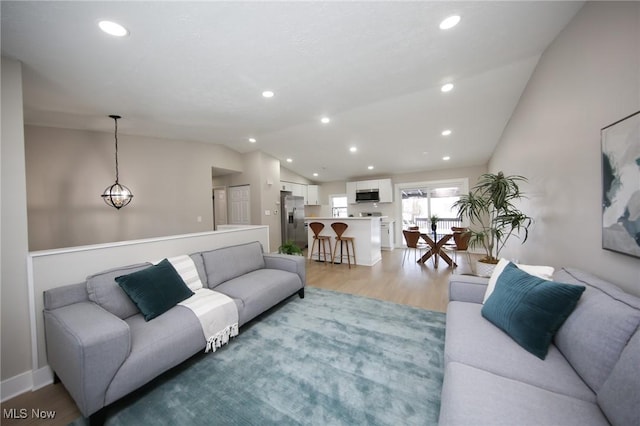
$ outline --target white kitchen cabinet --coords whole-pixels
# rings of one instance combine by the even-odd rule
[[[381,250],[394,250],[395,232],[394,228],[395,224],[395,221],[381,221]]]
[[[304,204],[311,205],[319,205],[321,204],[319,200],[319,189],[318,185],[307,185],[307,196],[306,203]]]
[[[380,198],[380,203],[389,203],[393,202],[393,191],[392,186],[391,179],[382,179],[378,181],[379,196]]]
[[[378,190],[380,198],[379,203],[393,203],[393,188],[391,179],[381,179],[377,180],[373,180],[348,182],[346,184],[348,204],[356,204],[356,191],[363,190]]]
[[[356,184],[356,190],[366,190],[379,189],[379,181],[377,180],[369,180],[365,181],[357,181]]]
[[[356,204],[356,189],[357,191],[356,184],[358,182],[346,182],[346,184],[347,200],[348,204]]]
[[[292,183],[292,195],[297,196],[303,197],[305,206],[307,203],[307,185],[303,184],[296,183]]]

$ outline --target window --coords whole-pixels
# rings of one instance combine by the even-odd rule
[[[347,200],[347,196],[343,194],[339,195],[330,195],[332,213],[332,217],[348,217],[347,210],[348,205]]]
[[[422,228],[426,228],[430,226],[430,222],[429,218],[434,215],[438,216],[438,232],[449,232],[452,226],[461,226],[461,221],[457,216],[457,210],[452,207],[455,202],[459,200],[463,187],[462,183],[458,184],[454,182],[445,182],[439,183],[435,182],[433,183],[422,183],[413,188],[407,187],[401,190],[402,200],[402,211],[403,227],[410,225],[416,225]]]

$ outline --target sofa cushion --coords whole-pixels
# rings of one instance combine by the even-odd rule
[[[453,362],[446,365],[442,393],[439,426],[457,425],[462,426],[502,425],[509,426],[545,425],[582,426],[608,425],[607,421],[596,404],[579,399],[556,393],[463,364]]]
[[[586,289],[574,311],[559,330],[555,338],[555,344],[589,386],[597,393],[617,362],[623,349],[640,323],[640,298],[628,294],[612,284],[585,272],[567,268],[556,273],[554,279],[564,282],[585,285]]]
[[[189,255],[195,264],[198,275],[203,286],[208,288],[207,281],[207,277],[201,252],[197,252]]]
[[[558,283],[533,276],[521,270],[510,262],[499,277],[494,291],[484,304],[481,315],[503,330],[525,349],[542,359],[546,356],[548,349],[553,337],[559,328],[573,310],[585,287],[574,285]]]
[[[596,396],[575,371],[555,346],[551,345],[544,361],[540,359],[522,348],[503,332],[481,316],[482,305],[478,303],[450,302],[447,309],[445,352],[445,362],[460,362],[510,378],[558,393],[592,402],[596,401]]]
[[[261,269],[246,274],[226,282],[218,286],[215,290],[225,294],[233,299],[242,301],[242,307],[239,311],[239,325],[242,325],[286,298],[295,293],[303,287],[300,277],[297,274],[285,271],[273,269]]]
[[[146,321],[151,320],[162,314],[173,307],[178,303],[188,298],[194,294],[187,286],[181,277],[168,260],[166,258],[157,264],[133,273],[116,277],[116,281],[133,301],[143,315]]]
[[[115,315],[121,319],[125,319],[140,312],[137,307],[115,280],[115,277],[139,271],[152,265],[149,262],[120,267],[104,271],[87,277],[86,284],[89,300],[97,304],[109,312]]]
[[[226,247],[205,252],[201,252],[207,276],[207,283],[210,289],[212,289],[224,282],[242,275],[265,267],[262,246],[258,241],[239,245]]]
[[[199,351],[204,351],[206,341],[198,319],[191,310],[183,306],[177,305],[154,320],[148,322],[140,315],[131,316],[126,321],[131,331],[131,352],[114,377],[107,390],[104,403],[109,404],[148,382],[163,372],[180,363]]]
[[[616,426],[635,426],[640,425],[640,328],[634,335],[623,351],[619,360],[614,367],[611,373],[599,390],[597,399],[601,408],[611,423]]]

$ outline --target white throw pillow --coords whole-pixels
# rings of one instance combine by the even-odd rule
[[[531,275],[533,275],[546,280],[552,280],[552,276],[554,272],[554,268],[549,266],[541,266],[531,265],[515,264],[518,268]],[[484,304],[494,290],[498,278],[510,261],[502,258],[501,258],[495,268],[490,278],[482,303]]]

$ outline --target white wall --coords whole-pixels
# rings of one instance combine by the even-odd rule
[[[521,207],[537,220],[525,245],[512,244],[502,253],[527,263],[577,267],[601,276],[636,294],[640,294],[640,259],[601,249],[601,158],[600,129],[640,109],[640,2],[588,2],[543,54],[489,164],[489,170],[524,175],[530,179],[530,199]]]
[[[119,160],[120,182],[130,188],[134,195],[132,202],[120,210],[107,206],[100,196],[106,187],[115,182],[114,137],[112,133],[29,126],[25,128],[29,245],[30,251],[206,231],[213,230],[213,216],[211,194],[211,168],[215,167],[243,171],[242,155],[220,145],[126,135],[120,130],[126,127],[126,117],[119,121]]]
[[[1,318],[1,377],[3,381],[30,369],[30,358],[24,355],[30,353],[27,277],[27,258],[28,248],[27,225],[27,215],[23,121],[22,82],[21,64],[2,57],[1,70],[1,103],[0,180],[1,212],[0,220]]]

